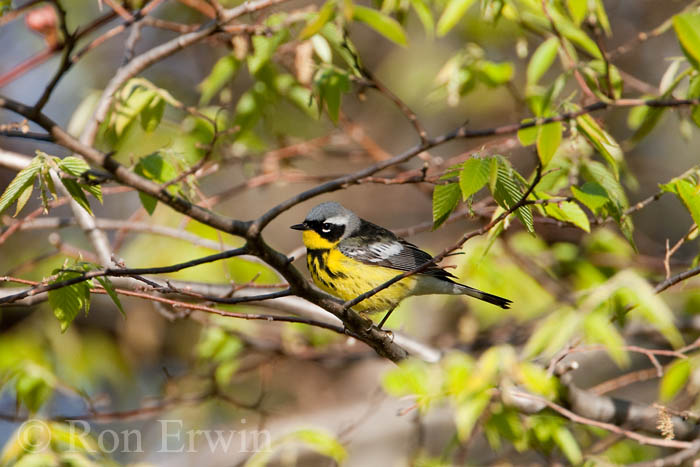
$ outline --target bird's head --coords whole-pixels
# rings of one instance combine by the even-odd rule
[[[291,226],[292,229],[303,231],[303,239],[305,246],[309,249],[324,249],[331,248],[357,230],[360,225],[360,220],[358,216],[338,203],[334,202],[324,202],[314,207],[306,217],[303,223]]]

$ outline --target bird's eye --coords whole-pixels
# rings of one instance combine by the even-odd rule
[[[328,233],[331,231],[332,225],[329,223],[323,223],[322,226],[322,232],[327,233]]]

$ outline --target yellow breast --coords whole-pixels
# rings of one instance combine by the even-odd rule
[[[312,248],[306,241],[305,231],[305,244],[307,244],[307,264],[313,280],[320,288],[329,293],[344,300],[350,300],[382,284],[401,273],[396,270],[374,265],[365,264],[348,257],[336,248]],[[361,312],[370,312],[387,311],[393,308],[404,298],[410,295],[416,284],[416,276],[410,276],[356,305],[354,309]],[[315,245],[322,245],[322,242],[309,242]],[[324,240],[327,245],[331,243]]]

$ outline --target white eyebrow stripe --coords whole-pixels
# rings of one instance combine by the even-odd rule
[[[335,216],[324,220],[323,222],[338,225],[347,225],[350,219],[346,216]]]

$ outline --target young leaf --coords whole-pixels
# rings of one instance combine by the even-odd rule
[[[659,388],[659,399],[665,403],[670,401],[676,396],[689,380],[691,372],[691,364],[689,359],[685,359],[679,358],[670,365],[661,380]]]
[[[584,20],[588,11],[588,0],[567,0],[567,7],[571,17],[574,22],[577,26]]]
[[[455,413],[455,424],[457,428],[457,433],[460,440],[464,441],[468,440],[475,425],[481,415],[487,407],[491,399],[490,391],[483,391],[469,398],[458,406]]]
[[[570,187],[572,193],[575,198],[589,209],[596,215],[603,215],[604,211],[603,208],[611,201],[605,189],[599,184],[595,182],[587,182],[580,188],[573,186]]]
[[[681,45],[682,49],[692,66],[697,69],[700,67],[700,14],[696,12],[690,12],[677,15],[673,17],[673,24],[676,34]]]
[[[489,180],[490,174],[490,159],[475,158],[468,159],[463,165],[459,177],[459,184],[462,194],[463,200],[466,200],[485,186]]]
[[[690,182],[687,178],[676,182],[678,194],[684,204],[691,214],[694,222],[698,225],[700,225],[700,186]]]
[[[25,191],[33,186],[36,177],[41,171],[45,159],[43,155],[39,155],[31,161],[29,165],[20,171],[17,175],[10,183],[0,198],[0,215],[13,203],[18,200]],[[19,213],[19,208],[15,214]]]
[[[86,161],[81,158],[76,157],[72,156],[69,156],[62,159],[58,162],[58,168],[62,171],[69,175],[76,177],[82,176],[84,172],[88,171],[90,167]]]
[[[606,160],[613,170],[616,180],[619,176],[619,166],[623,161],[623,153],[618,143],[607,132],[603,130],[591,116],[586,114],[578,117],[576,120],[578,130]]]
[[[526,73],[528,86],[536,84],[552,65],[560,48],[559,40],[555,37],[553,37],[540,44],[533,54],[528,64]]]
[[[424,0],[409,0],[412,6],[423,26],[428,37],[432,37],[434,33],[434,28],[435,28],[433,15],[430,7],[426,4]]]
[[[321,29],[333,16],[336,6],[336,0],[328,0],[321,8],[318,13],[311,18],[299,34],[298,39],[300,41],[308,39],[318,33]]]
[[[583,459],[583,455],[576,439],[564,425],[560,426],[554,431],[553,438],[557,445],[562,451],[572,465],[578,465],[582,463]]]
[[[523,195],[523,191],[519,185],[519,181],[514,174],[514,170],[510,166],[504,159],[499,160],[497,177],[495,185],[492,193],[497,203],[504,209],[509,209],[517,203]],[[530,233],[534,233],[534,220],[530,206],[522,206],[515,210],[515,214]]]
[[[576,202],[566,201],[554,204],[549,204],[544,207],[544,210],[547,215],[553,218],[572,224],[590,234],[590,223],[588,217]]]
[[[433,194],[433,229],[436,229],[446,220],[457,205],[460,199],[461,190],[459,184],[455,183],[450,183],[445,185],[436,185]]]
[[[28,186],[28,188],[23,191],[17,200],[17,202],[14,216],[15,218],[24,207],[31,197],[34,187],[33,183]]]
[[[107,277],[98,277],[97,280],[107,293],[119,310],[124,317],[127,317],[125,312],[118,296],[115,288],[111,280]]]
[[[254,75],[263,69],[263,66],[269,62],[277,48],[284,42],[286,41],[288,34],[287,29],[283,29],[271,36],[254,35],[251,39],[253,47],[253,53],[247,57],[247,63],[250,73]]]
[[[554,122],[538,127],[537,144],[537,149],[538,155],[543,167],[546,167],[554,155],[560,144],[562,139],[563,126],[561,122]]]
[[[584,334],[587,342],[595,343],[599,343],[605,346],[606,350],[615,363],[621,367],[627,367],[630,362],[629,356],[624,348],[625,342],[623,338],[615,327],[607,313],[596,311],[587,314],[584,320]]]
[[[166,101],[159,96],[157,94],[143,109],[140,114],[140,118],[141,126],[144,131],[149,133],[154,131],[157,128],[161,121],[164,113]]]
[[[447,34],[459,21],[465,14],[468,9],[476,0],[449,0],[446,7],[438,21],[437,28],[437,35],[441,37]]]
[[[81,187],[79,183],[72,179],[62,177],[61,181],[73,199],[75,201],[92,216],[93,214],[86,196]]]
[[[61,332],[65,331],[81,309],[85,309],[86,315],[89,309],[90,299],[90,292],[89,285],[85,281],[48,291],[48,301],[56,317],[60,321]],[[61,282],[82,276],[79,272],[71,271],[53,271],[58,277],[50,283]]]
[[[359,5],[353,5],[353,19],[364,23],[376,31],[390,40],[400,45],[404,46],[408,45],[405,33],[400,24],[393,18],[377,10]]]
[[[200,104],[208,104],[214,96],[229,82],[233,79],[240,66],[240,62],[232,53],[221,58],[216,62],[208,76],[197,86],[201,92]]]

